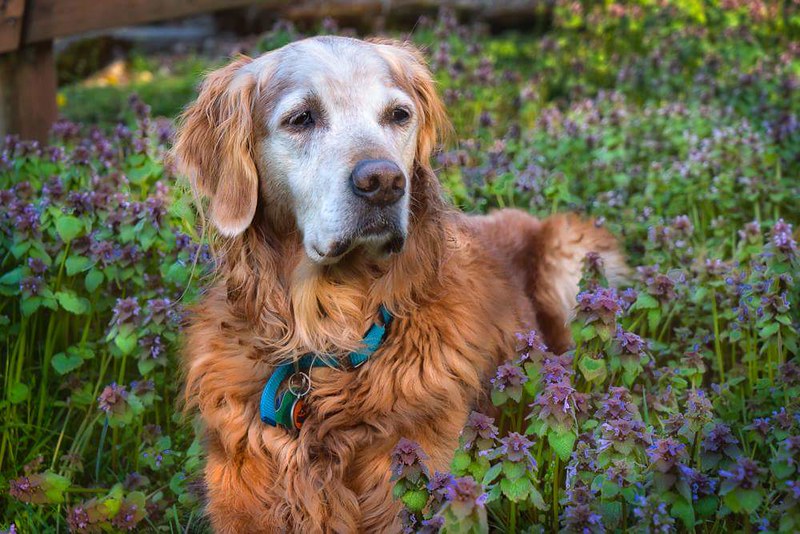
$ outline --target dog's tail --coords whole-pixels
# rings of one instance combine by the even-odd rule
[[[588,253],[595,252],[601,257],[607,281],[613,287],[625,281],[628,269],[616,239],[608,230],[591,220],[584,220],[574,214],[558,214],[541,221],[537,229],[531,236],[533,268],[529,270],[528,289],[536,308],[538,326],[552,351],[559,353],[567,349],[571,343],[571,336],[568,324],[576,304],[576,298],[584,260]]]

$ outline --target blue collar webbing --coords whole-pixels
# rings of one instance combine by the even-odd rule
[[[279,426],[299,429],[304,418],[302,401],[303,391],[299,394],[290,388],[280,391],[282,384],[294,373],[308,373],[312,368],[325,366],[338,369],[344,368],[338,360],[311,353],[302,356],[299,360],[278,365],[268,379],[262,392],[260,403],[260,417],[263,422],[272,426]],[[348,355],[349,364],[351,368],[356,368],[364,364],[380,346],[393,317],[385,307],[381,306],[379,310],[383,324],[374,323],[368,330],[363,339],[363,348]]]

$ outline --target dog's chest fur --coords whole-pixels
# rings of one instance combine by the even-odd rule
[[[482,398],[489,372],[501,361],[514,355],[515,333],[534,322],[530,301],[496,261],[479,253],[468,232],[459,236],[438,277],[443,281],[436,294],[397,314],[385,341],[370,361],[355,371],[320,369],[313,371],[313,389],[308,398],[309,416],[298,436],[261,423],[258,411],[259,395],[272,366],[265,360],[263,347],[276,344],[235,314],[224,287],[213,287],[195,311],[186,342],[187,397],[197,404],[208,433],[207,486],[211,494],[210,506],[225,506],[225,518],[238,509],[251,528],[254,522],[270,532],[276,524],[295,530],[326,530],[340,520],[343,531],[392,529],[397,504],[391,499],[390,453],[400,436],[416,441],[430,457],[431,470],[446,470],[457,444],[458,436],[469,413]],[[366,316],[337,331],[362,332]],[[362,301],[338,303],[344,309],[370,305]]]

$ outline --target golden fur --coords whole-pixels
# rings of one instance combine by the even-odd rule
[[[253,218],[241,234],[218,239],[216,277],[192,312],[184,349],[187,406],[197,409],[206,429],[208,513],[217,532],[397,532],[398,504],[391,498],[390,453],[401,436],[418,442],[430,457],[430,470],[446,470],[468,413],[485,397],[486,384],[498,363],[515,354],[516,333],[537,327],[556,351],[568,347],[567,316],[574,302],[581,259],[589,250],[603,254],[612,277],[624,269],[614,239],[607,232],[568,214],[540,221],[520,211],[504,210],[486,216],[468,217],[447,206],[428,160],[447,121],[431,78],[417,51],[397,44],[387,58],[398,85],[413,95],[422,113],[411,193],[411,228],[403,251],[379,261],[354,253],[334,265],[317,265],[307,259],[288,207],[268,198],[270,184],[256,172],[251,153],[259,129],[254,126],[254,99],[266,97],[232,77],[232,66],[210,75],[197,102],[187,110],[175,150],[199,194],[210,198],[210,218],[222,228]],[[381,303],[396,316],[384,344],[369,362],[353,372],[316,368],[308,401],[309,416],[298,436],[263,424],[259,418],[259,395],[274,365],[307,352],[342,355],[357,347]],[[232,98],[229,84],[243,85]]]

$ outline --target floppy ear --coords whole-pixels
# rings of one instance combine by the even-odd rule
[[[243,67],[253,61],[247,57],[243,57],[209,74],[203,83],[197,100],[187,108],[182,117],[174,150],[179,170],[187,175],[196,194],[210,198],[210,219],[222,235],[233,236],[241,234],[251,223],[255,213],[258,197],[258,175],[254,159],[253,103],[256,90],[256,78]]]
[[[433,150],[449,130],[450,126],[444,105],[437,92],[435,82],[422,54],[415,46],[407,42],[384,39],[374,39],[370,41],[377,44],[382,55],[388,63],[393,76],[399,85],[410,95],[414,98],[416,107],[420,116],[416,159],[417,164],[429,167],[429,161]]]

